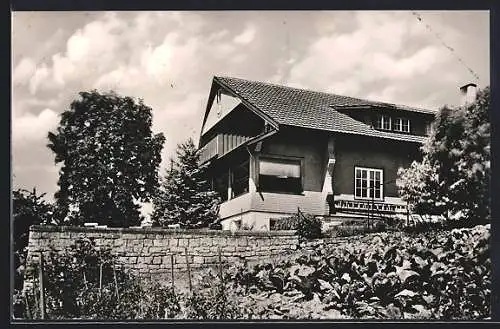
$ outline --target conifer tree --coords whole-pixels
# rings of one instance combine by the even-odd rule
[[[199,165],[199,153],[191,137],[185,142],[178,145],[176,152],[176,159],[171,159],[171,164],[162,180],[158,194],[153,200],[154,206],[154,211],[151,217],[154,225],[159,226],[166,226],[170,224],[178,224],[183,228],[195,228],[210,227],[218,222],[218,212],[220,200],[215,192],[211,190],[210,185],[205,177],[206,167]]]

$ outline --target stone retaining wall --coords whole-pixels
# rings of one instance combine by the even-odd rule
[[[110,248],[112,253],[118,257],[118,261],[141,275],[169,277],[171,269],[171,253],[173,257],[173,267],[176,272],[183,272],[187,269],[186,258],[186,247],[190,266],[194,270],[218,265],[218,251],[220,247],[223,263],[233,263],[237,261],[244,260],[251,262],[285,255],[297,249],[299,244],[298,238],[293,231],[265,232],[242,231],[233,233],[226,231],[202,230],[172,230],[153,228],[95,228],[51,226],[32,226],[29,231],[28,262],[40,252],[46,252],[52,249],[61,251],[73,244],[79,238],[92,238],[98,247]]]

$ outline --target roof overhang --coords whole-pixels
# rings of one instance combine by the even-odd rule
[[[431,116],[435,116],[437,112],[431,110],[408,107],[401,106],[392,104],[364,104],[360,105],[331,105],[330,107],[336,110],[381,110],[388,109],[401,111],[406,112],[417,113]]]
[[[201,141],[201,137],[206,134],[213,130],[217,125],[217,124],[212,127],[205,132],[203,130],[207,120],[209,112],[218,90],[222,89],[229,94],[234,97],[239,98],[244,106],[261,118],[267,123],[272,126],[275,130],[279,130],[279,125],[276,121],[256,107],[249,102],[238,94],[238,93],[217,78],[217,77],[213,77],[208,99],[206,106],[202,124],[200,132],[199,141]],[[200,145],[197,146],[200,147]]]

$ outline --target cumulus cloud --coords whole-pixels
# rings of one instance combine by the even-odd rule
[[[36,69],[36,64],[32,59],[28,57],[24,57],[14,69],[12,79],[14,84],[25,84],[29,82],[29,80],[33,75]]]
[[[40,86],[44,86],[45,88],[49,88],[53,87],[51,83],[46,80],[49,78],[50,74],[50,69],[44,64],[43,64],[39,66],[41,67],[36,67],[34,73],[31,78],[29,82],[29,89],[31,94],[35,94],[39,88]]]
[[[415,79],[429,73],[437,65],[446,60],[446,49],[433,44],[421,47],[410,53],[407,48],[410,39],[424,36],[427,31],[415,28],[403,13],[382,13],[374,15],[370,12],[359,12],[354,16],[358,27],[351,31],[341,33],[335,32],[319,38],[311,44],[304,57],[299,60],[290,71],[290,79],[293,84],[342,94],[365,97],[373,84],[382,81],[390,81],[401,89],[410,84],[409,79]],[[399,94],[394,91],[390,92],[371,92],[371,96],[381,95],[386,101]],[[321,66],[321,70],[316,69]]]
[[[234,37],[233,41],[238,44],[248,44],[254,40],[256,33],[256,28],[252,25],[248,25],[243,32],[235,37]]]
[[[19,116],[14,115],[12,121],[12,138],[14,143],[24,143],[38,141],[45,138],[48,132],[49,131],[56,127],[59,120],[58,115],[56,112],[48,108],[36,115],[29,113]]]
[[[153,108],[153,131],[165,133],[167,140],[162,156],[165,163],[174,152],[176,144],[190,137],[197,139],[213,75],[224,75],[287,84],[293,86],[416,106],[439,104],[455,97],[456,92],[455,84],[467,75],[449,52],[408,12],[325,12],[291,13],[269,12],[256,15],[251,13],[175,12],[123,12],[117,13],[96,13],[79,26],[59,24],[54,42],[47,42],[51,37],[34,28],[29,33],[38,34],[39,44],[32,44],[37,50],[44,47],[43,56],[26,51],[18,54],[13,70],[13,104],[14,110],[12,130],[16,167],[24,182],[36,179],[35,170],[21,172],[25,165],[32,162],[35,153],[41,167],[52,162],[49,151],[44,147],[46,132],[57,124],[57,114],[65,109],[81,90],[96,89],[103,91],[114,90],[121,94],[144,99],[145,103]],[[450,45],[465,47],[464,35],[458,32],[462,27],[462,21],[449,27],[436,15],[429,15],[431,23]],[[51,186],[46,180],[42,189],[52,192],[55,188],[55,178]],[[476,49],[468,49],[472,57],[477,56]]]
[[[50,64],[43,63],[36,71],[30,82],[30,90],[33,95],[41,90],[50,89],[56,87],[63,87],[70,81],[78,80],[106,69],[113,60],[118,46],[119,35],[117,33],[123,30],[125,22],[117,18],[116,14],[112,13],[108,13],[100,20],[94,21],[89,23],[71,35],[66,43],[66,49],[64,53],[56,53],[51,58],[52,60]]]

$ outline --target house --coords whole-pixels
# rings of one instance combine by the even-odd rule
[[[220,208],[223,229],[245,226],[258,230],[270,230],[277,219],[301,212],[329,219],[341,219],[371,215],[390,216],[407,213],[407,205],[398,196],[396,181],[398,168],[407,167],[420,156],[419,148],[426,139],[435,115],[434,111],[325,93],[230,77],[214,77],[212,83],[203,120],[199,145],[201,153],[201,163],[207,166],[207,172],[213,188],[219,193],[223,201]]]

